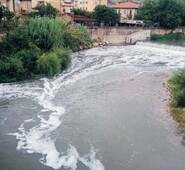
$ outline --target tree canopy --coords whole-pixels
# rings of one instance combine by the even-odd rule
[[[104,5],[99,5],[95,7],[94,12],[94,17],[96,20],[99,26],[102,22],[105,26],[113,26],[117,24],[120,20],[120,18],[119,14],[117,14],[116,10],[112,8],[108,7]]]
[[[151,0],[146,0],[144,3],[143,7],[141,7],[135,17],[135,19],[140,20],[144,20],[146,24],[151,25],[157,25],[164,28],[174,29],[183,24],[183,20],[185,8],[183,3],[177,0],[155,0],[157,1]]]
[[[93,12],[91,12],[81,9],[73,9],[74,14],[77,15],[84,16],[89,18],[93,18]]]
[[[51,5],[52,4],[47,3],[46,5],[39,5],[34,8],[34,11],[30,13],[30,16],[33,17],[44,17],[55,18],[57,13],[58,13],[58,10]]]

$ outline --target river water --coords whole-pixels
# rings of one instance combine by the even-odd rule
[[[0,170],[50,170],[54,169],[91,170],[185,170],[185,146],[182,145],[182,135],[178,133],[177,126],[171,117],[169,111],[169,93],[164,87],[165,82],[174,71],[185,66],[185,55],[183,47],[168,46],[164,45],[163,46],[150,43],[140,43],[134,46],[101,47],[74,53],[72,66],[65,72],[51,79],[44,78],[27,82],[0,85]]]

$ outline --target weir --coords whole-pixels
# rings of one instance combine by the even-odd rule
[[[150,40],[152,34],[160,34],[162,35],[167,34],[172,32],[175,33],[180,32],[185,33],[185,28],[179,28],[175,30],[166,29],[158,28],[151,28],[133,27],[96,27],[98,28],[94,28],[90,29],[93,38],[103,42],[108,42],[111,44],[136,44],[136,42],[141,41],[146,41]]]

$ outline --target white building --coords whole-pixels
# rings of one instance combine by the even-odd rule
[[[120,14],[120,22],[123,23],[128,20],[133,20],[135,15],[136,14],[138,9],[140,8],[140,4],[136,3],[128,2],[120,2],[122,3],[117,3],[117,4],[112,6],[112,8],[116,9],[117,13]]]

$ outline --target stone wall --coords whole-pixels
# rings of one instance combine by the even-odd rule
[[[152,34],[159,34],[163,35],[172,32],[181,32],[185,33],[185,28],[179,28],[173,31],[171,30],[158,28],[154,29],[146,28],[138,27],[140,28],[122,27],[97,27],[99,28],[90,29],[93,38],[103,42],[108,42],[111,44],[134,44],[138,41],[143,41],[150,40]]]

